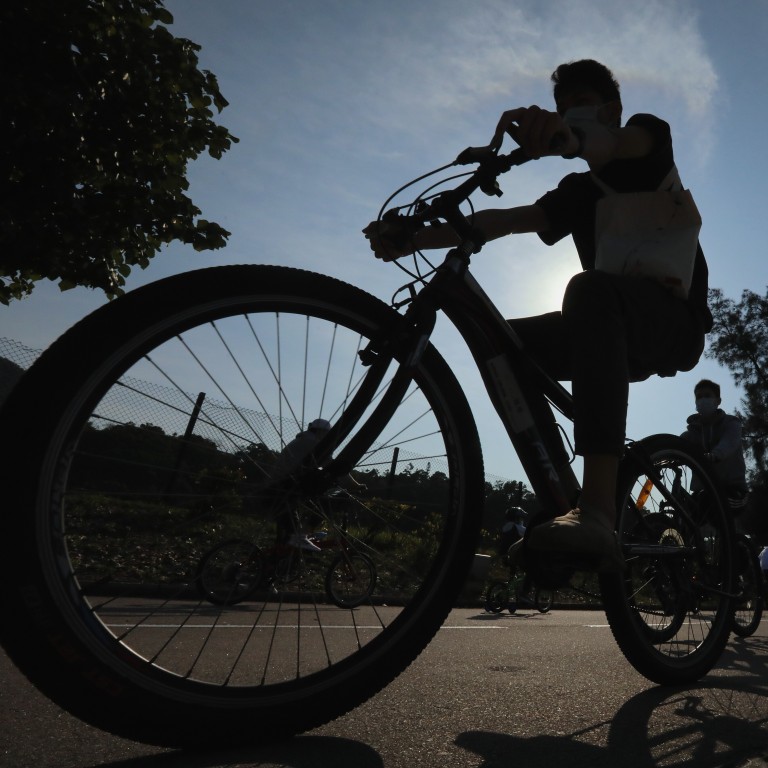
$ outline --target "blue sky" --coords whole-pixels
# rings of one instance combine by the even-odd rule
[[[191,196],[205,216],[233,232],[227,249],[201,254],[174,244],[128,280],[131,288],[167,275],[214,264],[253,262],[283,264],[325,272],[356,284],[387,301],[404,279],[399,269],[373,260],[360,232],[392,190],[421,173],[451,161],[464,146],[486,144],[503,109],[551,102],[549,75],[558,63],[589,56],[610,66],[621,83],[625,118],[636,112],[652,112],[671,122],[678,168],[692,190],[704,220],[701,239],[710,266],[710,284],[736,300],[745,287],[763,294],[767,286],[765,181],[767,177],[765,75],[768,70],[768,2],[764,0],[618,3],[613,0],[530,1],[512,0],[388,0],[218,0],[166,0],[175,20],[171,32],[201,44],[201,67],[213,70],[230,105],[218,119],[242,140],[220,162],[202,157],[190,166]],[[566,283],[580,266],[570,241],[549,248],[527,234],[492,243],[474,260],[472,271],[506,316],[524,316],[557,309]],[[728,372],[705,358],[694,371],[668,379],[655,378],[631,387],[627,433],[635,439],[654,432],[680,432],[692,407],[692,386],[702,376],[721,381],[725,408],[736,408],[741,397]],[[80,288],[62,294],[54,284],[39,284],[31,298],[0,308],[0,335],[42,350],[69,326],[105,301],[100,294]],[[434,339],[467,389],[481,431],[488,474],[524,480],[467,352],[450,328],[439,326]],[[569,171],[584,169],[584,162],[547,158],[503,177],[501,205],[531,203]]]

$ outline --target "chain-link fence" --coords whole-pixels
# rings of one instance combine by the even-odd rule
[[[280,436],[285,436],[284,441],[290,440],[303,428],[296,421],[217,400],[203,393],[187,392],[131,377],[123,377],[118,387],[113,387],[98,406],[95,427],[109,423],[138,425],[149,423],[159,427],[168,435],[182,435],[193,429],[195,435],[208,439],[223,451],[235,453],[259,442],[272,450],[279,451],[283,446],[279,444]],[[12,339],[0,338],[0,403],[21,375],[40,355],[42,351],[30,348]],[[393,459],[397,462],[398,472],[409,465],[415,470],[447,472],[447,467],[440,458],[421,456],[403,449],[393,456],[392,447],[373,451],[359,468],[376,470],[385,473],[391,470]],[[507,482],[508,478],[486,475],[486,481],[493,485]]]

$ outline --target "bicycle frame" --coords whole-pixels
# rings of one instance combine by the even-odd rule
[[[572,395],[538,366],[523,348],[523,343],[469,271],[471,255],[480,251],[486,240],[458,208],[478,187],[488,194],[498,194],[495,185],[496,176],[528,160],[518,149],[503,157],[466,150],[454,163],[479,162],[481,167],[455,189],[440,194],[431,203],[419,202],[416,215],[410,218],[420,226],[435,219],[445,219],[460,238],[459,245],[449,251],[429,281],[420,277],[421,289],[416,291],[413,282],[407,285],[411,297],[395,306],[408,305],[399,325],[387,329],[359,355],[371,369],[346,410],[317,449],[325,483],[348,472],[384,429],[405,395],[411,380],[413,368],[428,345],[438,312],[443,312],[458,330],[477,365],[488,394],[504,426],[542,508],[542,519],[564,514],[576,505],[580,489],[552,407],[572,422],[574,413]],[[678,498],[666,491],[650,458],[632,442],[627,447],[670,506],[687,519],[688,514]],[[400,364],[374,411],[334,459],[330,459],[334,449],[351,434],[381,383],[393,358]],[[671,554],[669,546],[658,548],[661,555]],[[625,545],[625,555],[633,548]]]
[[[332,449],[346,436],[370,398],[370,393],[378,388],[392,359],[400,360],[400,365],[373,413],[334,460],[325,465],[326,477],[337,477],[348,472],[362,453],[372,444],[398,407],[411,380],[413,369],[427,345],[438,311],[444,312],[460,333],[477,364],[489,396],[510,438],[537,496],[549,516],[561,515],[572,508],[579,490],[549,402],[571,420],[573,411],[571,396],[563,387],[542,371],[524,351],[520,340],[467,269],[470,257],[453,248],[430,281],[409,302],[401,326],[361,353],[364,361],[369,361],[371,370],[347,409],[329,434],[317,447],[318,455],[327,459]]]

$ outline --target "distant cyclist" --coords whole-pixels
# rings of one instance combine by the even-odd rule
[[[501,528],[499,543],[499,552],[504,562],[514,569],[526,529],[528,514],[521,507],[509,507],[505,513],[505,521]],[[528,605],[534,605],[529,596],[534,586],[530,574],[526,573],[523,580],[518,597],[521,604]]]
[[[737,416],[728,414],[721,408],[720,385],[704,378],[695,385],[694,392],[696,412],[687,418],[687,428],[682,436],[701,446],[707,456],[714,464],[719,477],[729,492],[733,491],[735,495],[745,495],[747,491],[746,470],[742,441],[742,422]]]
[[[331,428],[331,423],[321,417],[312,421],[308,426],[307,430],[301,432],[282,449],[270,471],[271,481],[279,481],[287,478],[299,470],[312,464],[315,460],[313,453],[315,448]],[[287,543],[291,546],[310,551],[320,551],[319,547],[311,541],[307,533],[299,529],[299,521],[295,511],[291,508],[282,510],[278,516],[278,540]]]
[[[748,489],[746,478],[746,466],[743,452],[741,420],[736,416],[725,413],[721,408],[720,386],[711,380],[703,379],[697,383],[694,389],[696,412],[687,418],[687,428],[682,436],[702,447],[706,455],[713,463],[719,478],[726,490],[731,508],[737,513],[746,509]]]
[[[501,528],[499,542],[499,553],[502,557],[506,556],[510,547],[523,539],[526,529],[525,522],[527,518],[527,514],[521,507],[509,507],[505,513],[505,521]]]

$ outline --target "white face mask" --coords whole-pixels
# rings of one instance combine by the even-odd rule
[[[563,116],[564,121],[569,125],[580,125],[586,123],[590,123],[599,122],[599,113],[603,105],[587,105],[572,108],[566,111]]]
[[[696,398],[696,411],[703,416],[711,416],[717,410],[718,402],[716,398],[706,397]]]

